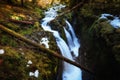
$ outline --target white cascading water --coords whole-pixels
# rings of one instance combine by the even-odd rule
[[[64,29],[66,36],[68,44],[61,38],[58,31],[52,30],[50,26],[48,24],[50,21],[54,19],[57,15],[57,11],[66,6],[62,5],[58,5],[60,6],[54,6],[56,7],[49,8],[49,10],[45,12],[45,18],[43,18],[42,25],[41,23],[42,28],[46,31],[52,32],[54,36],[56,39],[57,44],[60,49],[61,52],[63,56],[73,61],[76,61],[73,59],[73,55],[72,57],[71,52],[73,53],[74,57],[74,58],[78,56],[78,50],[80,46],[80,45],[76,36],[74,32],[72,27],[68,21],[66,19],[66,22],[68,29],[64,28]],[[79,68],[68,63],[67,62],[63,62],[63,67],[62,80],[82,80],[82,74],[80,68]]]
[[[120,28],[120,18],[112,15],[110,14],[108,14],[104,13],[103,15],[102,13],[100,19],[107,19],[110,24],[115,28]],[[107,18],[108,16],[113,17],[113,20],[111,20]]]

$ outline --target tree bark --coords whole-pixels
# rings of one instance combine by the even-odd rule
[[[28,24],[33,25],[35,23],[28,21],[22,21],[13,19],[9,19],[9,21],[17,23]]]
[[[4,31],[13,36],[14,36],[19,39],[27,43],[39,48],[41,51],[52,55],[53,56],[59,59],[67,62],[82,69],[92,74],[93,74],[93,71],[89,70],[85,68],[79,64],[73,61],[72,61],[69,59],[62,56],[58,53],[56,53],[56,52],[46,48],[42,46],[37,43],[34,42],[19,34],[14,31],[9,29],[2,25],[0,25],[0,29]]]
[[[24,1],[22,0],[21,1],[21,5],[23,8],[24,5]]]
[[[11,0],[7,0],[8,5],[9,4],[12,4],[12,1]]]

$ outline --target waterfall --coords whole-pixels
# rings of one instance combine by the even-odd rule
[[[68,31],[64,29],[67,37],[67,39],[71,52],[73,52],[75,57],[78,57],[78,51],[80,47],[80,43],[78,42],[78,40],[72,27],[71,24],[66,20],[66,24],[68,25],[68,30],[69,30],[69,32]],[[70,40],[70,37],[72,38],[72,40]],[[67,36],[67,35],[70,35],[70,36]],[[71,36],[70,33],[71,33]]]
[[[59,32],[51,29],[52,28],[48,25],[48,21],[49,22],[54,19],[57,15],[57,11],[66,6],[62,5],[58,5],[60,6],[55,6],[51,8],[47,9],[49,10],[45,12],[45,18],[42,19],[42,23],[41,24],[42,28],[46,31],[52,32],[56,40],[57,44],[57,45],[59,48],[63,56],[73,61],[75,61],[74,58],[78,56],[78,50],[80,46],[80,45],[76,36],[72,27],[68,21],[67,20],[65,21],[67,25],[66,28],[67,26],[67,30],[65,27],[64,30],[66,35],[67,41],[67,43],[61,38]],[[82,80],[82,77],[80,68],[77,67],[66,62],[63,62],[63,67],[62,80]],[[71,53],[73,53],[74,56],[73,57]]]
[[[120,28],[120,18],[112,15],[110,14],[108,14],[104,13],[103,15],[102,13],[100,19],[107,19],[110,24],[115,28]],[[112,17],[113,19],[112,20],[108,19],[108,17]]]

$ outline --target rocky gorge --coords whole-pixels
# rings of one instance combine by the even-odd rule
[[[76,60],[80,64],[86,68],[93,71],[94,73],[95,74],[91,74],[85,71],[82,71],[82,74],[83,80],[119,80],[120,68],[119,70],[120,64],[120,39],[119,32],[120,34],[119,25],[118,24],[118,28],[114,28],[109,22],[109,20],[114,20],[115,16],[119,18],[120,14],[119,12],[120,6],[119,4],[120,2],[119,0],[107,1],[109,0],[86,0],[86,2],[81,6],[57,19],[49,23],[52,27],[52,29],[56,30],[60,32],[60,35],[66,42],[67,40],[63,27],[63,26],[67,25],[65,24],[64,19],[65,19],[69,20],[73,27],[76,35],[79,39],[80,43],[79,56]],[[59,75],[59,80],[63,80],[60,78],[62,73],[61,71],[62,69],[61,62],[62,61],[46,53],[41,52],[38,48],[35,47],[25,43],[14,37],[0,30],[0,50],[5,54],[0,54],[0,70],[2,71],[0,74],[0,78],[3,80],[7,80],[12,79],[17,80],[19,77],[19,80],[57,80],[57,79]],[[30,9],[29,13],[28,10],[29,9],[8,5],[3,1],[0,5],[1,7],[0,18],[1,16],[0,23],[1,24],[21,34],[34,41],[35,42],[40,43],[40,42],[43,38],[48,42],[49,46],[50,49],[60,53],[59,47],[58,49],[54,36],[49,32],[47,31],[44,31],[40,25],[40,20],[44,17],[44,13],[43,12],[47,9],[43,8],[40,8],[33,6],[36,9],[33,9],[28,6],[26,7]],[[69,9],[73,7],[78,4],[76,3],[82,2],[82,0],[68,1],[65,2],[61,0],[61,3],[63,3],[67,5],[67,7],[58,12],[60,13]],[[23,24],[19,23],[10,22],[7,18],[11,18],[19,20],[27,20],[34,21],[34,25]],[[36,70],[40,71],[39,72],[39,77],[33,76],[35,75],[29,76],[30,72],[37,73]],[[108,18],[101,18],[100,20],[101,15],[105,13],[110,14],[114,16],[105,16]],[[5,14],[6,11],[9,14]],[[41,45],[45,46],[45,45],[41,43]],[[30,60],[32,63],[29,64]],[[30,67],[25,67],[28,65]],[[21,13],[18,11],[21,10]]]

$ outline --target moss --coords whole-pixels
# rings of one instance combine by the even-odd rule
[[[39,52],[39,54],[31,53],[29,50],[29,52],[25,54],[27,60],[32,60],[33,64],[31,66],[30,64],[29,70],[31,71],[35,71],[33,70],[38,69],[40,73],[39,78],[42,78],[39,80],[45,80],[43,79],[47,80],[51,80],[55,78],[52,78],[53,74],[57,73],[54,71],[54,69],[56,65],[55,64],[57,63],[51,61],[55,61],[56,60],[51,60],[51,56],[50,58],[46,56],[48,55],[44,54],[41,54],[41,56]]]
[[[39,49],[27,44],[12,36],[0,30],[0,48],[4,49],[5,51],[5,53],[1,55],[0,54],[0,69],[1,73],[0,74],[0,78],[4,80],[41,80],[54,80],[56,77],[57,69],[58,59],[57,59],[46,53],[42,53]],[[7,6],[4,4],[0,4],[0,15],[1,19],[0,20],[0,24],[1,24],[25,36],[26,35],[31,35],[36,32],[38,33],[41,31],[41,36],[38,35],[37,38],[41,38],[47,36],[49,40],[51,40],[49,44],[50,45],[50,49],[52,49],[56,51],[58,51],[58,48],[56,47],[56,43],[52,33],[42,31],[41,30],[40,25],[38,20],[43,17],[43,14],[42,9],[38,8],[37,6],[31,7],[30,6],[29,11],[27,6],[27,8],[23,8],[16,6],[10,6],[12,5]],[[17,20],[34,21],[35,23],[34,25],[30,25],[19,23],[10,22],[9,19],[12,19],[10,18]],[[37,78],[33,76],[29,77],[29,72],[34,72],[35,70],[39,70],[39,77]],[[29,67],[27,67],[29,59],[30,60],[32,61],[32,64],[29,65]],[[36,38],[34,34],[32,35]],[[2,59],[3,62],[1,62]],[[45,33],[47,34],[44,34]]]
[[[100,25],[102,28],[100,32],[102,35],[101,36],[113,33],[114,32],[114,28],[107,22],[102,22],[104,23],[100,23]]]
[[[52,29],[58,31],[61,37],[66,41],[67,41],[66,36],[64,30],[63,26],[64,28],[66,25],[65,21],[63,19],[59,18],[60,19],[51,21],[50,25],[52,26]]]
[[[92,26],[91,25],[90,31],[94,33],[95,31],[96,36],[99,37],[104,37],[102,38],[106,39],[106,42],[107,40],[109,44],[108,36],[112,34],[112,32],[113,34],[115,29],[111,26],[107,20],[101,19],[103,20],[99,19],[96,21],[95,22]]]
[[[119,63],[120,65],[120,53],[119,55],[120,51],[120,44],[116,44],[118,45],[114,45],[112,49],[114,53],[116,59]]]
[[[120,51],[120,44],[113,46],[113,51],[119,54]],[[120,55],[119,55],[119,56],[120,56]]]
[[[0,41],[2,45],[7,45],[15,47],[17,46],[17,43],[12,36],[6,35],[2,35]]]
[[[36,9],[34,9],[37,14],[42,17],[44,14],[43,15],[43,10],[37,7],[34,8]]]
[[[114,54],[113,55],[115,56],[116,61],[118,61],[119,63],[120,59],[119,60],[120,56],[118,53],[120,52],[120,48],[118,47],[120,47],[119,43],[120,45],[120,40],[119,29],[116,29],[109,24],[107,20],[99,20],[94,26],[94,28],[93,28],[95,32],[94,35],[95,33],[96,37],[101,39],[106,42],[104,43],[108,46],[107,47],[111,48],[112,51],[110,52]]]
[[[116,33],[120,33],[120,29],[118,29],[120,28],[116,29],[115,33],[116,31]]]
[[[1,78],[4,80],[11,80],[12,79],[17,80],[19,77],[20,80],[27,79],[28,75],[28,72],[26,66],[27,63],[24,57],[20,54],[17,54],[19,53],[15,50],[9,47],[4,47],[5,53],[2,55],[0,55],[0,59],[4,60],[3,61],[0,67],[0,72],[1,70],[0,77]]]
[[[84,17],[92,16],[93,14],[93,12],[91,8],[90,7],[86,7],[81,9],[81,14],[85,16]]]
[[[64,15],[66,16],[63,18],[66,18],[70,20],[72,20],[73,13],[72,15],[72,13],[68,13]],[[64,22],[64,21],[63,20],[63,22]]]
[[[15,24],[11,23],[7,23],[6,26],[7,26],[11,29],[14,30],[18,30],[19,28],[19,26]]]
[[[39,22],[37,20],[35,23],[34,21],[34,26],[38,32],[39,31],[42,30],[42,29]]]
[[[27,28],[25,29],[21,29],[20,28],[19,33],[23,35],[27,35],[28,33],[28,35],[34,32],[35,28],[36,27],[31,26],[27,26],[23,28]]]
[[[55,71],[56,67],[56,59],[54,59],[50,57],[44,53],[43,55],[43,53],[39,53],[35,51],[23,48],[15,48],[17,49],[10,47],[5,46],[1,48],[4,49],[5,53],[0,55],[0,60],[2,60],[2,62],[0,62],[0,69],[1,73],[0,74],[0,78],[4,79],[5,80],[12,80],[10,79],[18,80],[19,77],[19,80],[26,80],[30,79],[34,80],[38,79],[39,80],[51,80],[55,79],[56,69]],[[35,72],[35,70],[38,70],[39,72],[39,77],[37,78],[33,76],[30,77],[29,74],[29,72]],[[29,64],[29,65],[27,68],[28,62],[30,59],[32,62],[32,64]]]
[[[95,71],[96,77],[97,80],[101,80],[108,79],[110,78],[106,76],[111,76],[113,78],[117,78],[111,74],[114,72],[116,76],[117,75],[116,71],[120,71],[119,70],[118,66],[119,68],[118,62],[119,64],[119,57],[120,59],[118,52],[119,54],[119,46],[115,46],[120,44],[120,39],[119,30],[112,27],[107,19],[105,19],[91,18],[93,17],[88,15],[87,17],[86,17],[79,15],[78,24],[76,27],[79,33],[78,37],[79,36],[80,37],[81,47],[80,52],[81,52],[80,56],[80,60],[84,63],[82,65],[90,69],[94,69],[92,70]],[[102,72],[106,71],[105,72],[105,73]],[[111,71],[112,68],[112,73]],[[110,79],[112,80],[114,79]],[[114,46],[114,49],[113,47]],[[118,78],[118,75],[117,77]]]
[[[1,24],[7,27],[8,27],[8,28],[16,31],[20,29],[19,25],[14,24],[14,23],[7,22],[3,20],[4,21],[0,21],[0,25]]]

